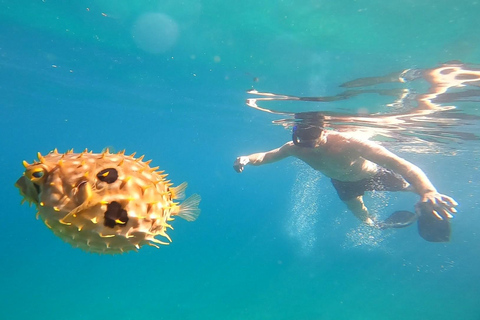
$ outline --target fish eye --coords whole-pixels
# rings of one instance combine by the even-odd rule
[[[36,184],[42,183],[45,178],[47,174],[47,172],[45,168],[41,167],[36,167],[36,168],[29,170],[27,170],[25,174],[29,180]]]
[[[39,179],[43,177],[44,173],[43,171],[37,171],[32,173],[32,177]]]

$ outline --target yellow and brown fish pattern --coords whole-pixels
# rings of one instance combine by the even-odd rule
[[[63,155],[55,150],[44,156],[38,153],[38,160],[31,164],[24,161],[25,171],[15,184],[24,198],[21,203],[27,201],[37,207],[37,216],[60,238],[74,246],[89,252],[113,254],[136,250],[145,245],[158,247],[157,244],[167,244],[172,241],[165,231],[173,229],[170,223],[177,216],[189,221],[194,221],[200,213],[198,206],[201,199],[196,193],[180,204],[174,201],[183,198],[187,182],[173,188],[163,172],[149,166],[151,160],[144,162],[143,157],[135,158],[135,154],[127,155],[123,152],[111,153],[107,150],[99,154],[90,152],[74,153],[72,149]],[[158,240],[156,236],[162,236],[164,241]]]

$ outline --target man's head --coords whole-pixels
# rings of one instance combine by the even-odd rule
[[[305,147],[314,148],[317,144],[320,137],[323,131],[324,122],[324,118],[321,114],[314,112],[308,112],[302,113],[295,114],[296,125],[293,127],[292,136],[292,140],[294,144],[301,147]]]

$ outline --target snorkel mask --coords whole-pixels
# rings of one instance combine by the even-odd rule
[[[292,132],[292,140],[295,145],[301,147],[311,148],[315,148],[324,128],[324,117],[321,113],[315,112],[306,112],[302,113],[297,113],[293,116],[295,120]]]
[[[307,138],[305,134],[304,133],[305,130],[312,131],[314,130],[307,130],[309,129],[313,129],[313,127],[311,128],[306,129],[302,128],[299,129],[298,125],[293,126],[292,135],[292,140],[295,146],[310,148],[315,148],[317,143],[317,140],[321,132],[321,129],[315,130],[316,131],[320,130],[320,131],[317,136],[312,136]],[[300,133],[299,135],[299,131],[301,131]]]

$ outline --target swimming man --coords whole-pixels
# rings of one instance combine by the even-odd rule
[[[428,208],[428,218],[434,216],[436,221],[447,220],[453,217],[457,204],[455,200],[450,197],[439,193],[421,169],[383,147],[371,141],[360,139],[345,133],[322,129],[323,117],[317,118],[317,124],[299,123],[293,129],[292,141],[287,142],[279,148],[266,152],[255,153],[247,156],[239,156],[234,163],[234,168],[237,172],[241,173],[246,165],[258,166],[275,162],[288,157],[296,157],[330,178],[341,200],[345,203],[349,210],[365,224],[379,228],[402,227],[413,223],[410,218],[405,217],[406,221],[402,222],[402,217],[394,225],[388,226],[376,221],[369,213],[363,201],[364,191],[412,191],[420,195],[420,201],[417,207]]]

